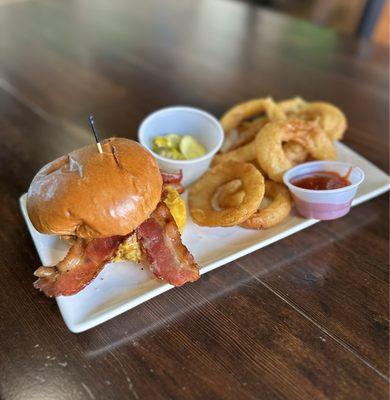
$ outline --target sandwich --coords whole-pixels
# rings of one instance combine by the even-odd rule
[[[199,279],[199,267],[186,247],[182,243],[179,226],[182,230],[185,217],[185,206],[179,194],[182,190],[180,185],[181,173],[162,173],[151,153],[137,142],[123,138],[110,138],[101,142],[103,152],[99,153],[95,145],[83,147],[57,159],[44,166],[33,179],[27,194],[27,210],[30,220],[37,231],[43,234],[57,235],[69,242],[70,248],[64,259],[55,265],[39,267],[34,274],[39,278],[33,285],[50,297],[76,294],[91,282],[107,263],[114,261],[133,261],[147,266],[157,278],[176,286]]]

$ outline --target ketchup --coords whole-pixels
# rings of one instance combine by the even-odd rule
[[[349,178],[350,170],[345,176],[341,176],[337,172],[327,171],[321,171],[311,174],[299,176],[290,182],[294,185],[305,189],[316,190],[329,190],[336,189],[351,185]]]

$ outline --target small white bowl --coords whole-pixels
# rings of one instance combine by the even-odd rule
[[[285,184],[289,189],[294,199],[295,204],[299,213],[306,218],[312,218],[320,220],[329,220],[338,218],[346,215],[349,211],[354,197],[355,197],[358,187],[364,181],[364,173],[362,169],[344,162],[330,161],[314,161],[301,164],[288,170],[284,175],[283,180]],[[351,185],[336,189],[326,190],[316,190],[306,189],[296,186],[291,183],[294,179],[304,175],[308,175],[323,171],[330,171],[335,172],[345,177],[351,167],[349,178]]]
[[[155,112],[146,117],[139,127],[138,134],[139,142],[151,152],[157,161],[160,168],[167,172],[173,172],[181,169],[183,174],[182,186],[187,186],[197,180],[209,168],[212,158],[222,145],[224,135],[222,127],[216,118],[210,114],[202,110],[190,107],[180,106],[175,106],[162,109]],[[154,137],[167,135],[171,133],[182,135],[190,135],[200,142],[206,148],[207,152],[204,156],[195,159],[187,160],[173,160],[157,154],[152,151]]]

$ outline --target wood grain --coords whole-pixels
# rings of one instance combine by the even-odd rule
[[[77,0],[33,0],[0,6],[0,268],[3,286],[0,295],[0,399],[22,399],[387,399],[389,359],[388,334],[388,196],[382,196],[353,209],[349,215],[339,220],[321,223],[210,273],[196,283],[170,291],[90,331],[75,336],[66,329],[55,303],[34,290],[32,271],[40,262],[20,214],[18,200],[41,165],[92,140],[85,117],[94,112],[102,138],[114,135],[135,138],[139,123],[151,110],[171,104],[192,104],[218,115],[238,101],[257,96],[273,95],[277,99],[300,95],[306,98],[333,101],[346,111],[350,126],[344,142],[388,172],[389,95],[388,90],[388,51],[368,43],[341,39],[330,31],[238,2],[219,0],[175,0],[142,2]]]
[[[386,266],[386,259],[388,252],[388,236],[380,233],[386,229],[388,218],[387,205],[388,198],[384,197],[362,205],[340,221],[329,221],[292,236],[274,246],[291,250],[290,257],[286,257],[282,250],[276,259],[271,256],[278,253],[277,249],[267,248],[260,254],[250,255],[237,261],[239,265],[252,274],[266,286],[285,299],[302,313],[336,338],[346,344],[351,351],[384,376],[388,374],[388,305],[388,272]],[[373,253],[370,243],[374,243],[378,251]],[[365,234],[361,237],[357,232],[363,227]],[[358,213],[360,220],[355,217]]]

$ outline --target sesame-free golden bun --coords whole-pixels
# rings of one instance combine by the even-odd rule
[[[45,234],[66,235],[73,235],[84,238],[94,238],[129,234],[148,218],[155,209],[161,198],[162,186],[162,178],[157,163],[149,151],[135,141],[123,138],[111,138],[101,142],[103,154],[99,153],[95,144],[78,149],[45,165],[34,178],[28,190],[27,209],[30,220],[38,231]]]

